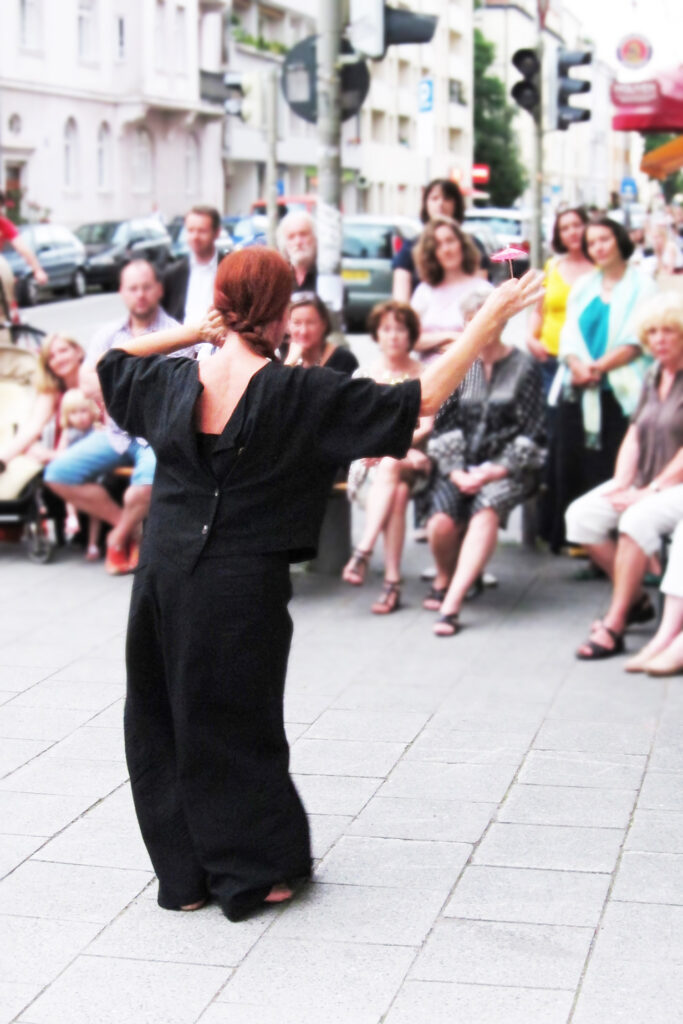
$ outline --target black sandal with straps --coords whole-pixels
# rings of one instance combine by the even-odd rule
[[[371,607],[372,613],[380,615],[390,614],[400,609],[401,605],[401,588],[400,581],[390,581],[385,579],[379,600],[374,603]]]

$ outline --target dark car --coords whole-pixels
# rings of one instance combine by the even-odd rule
[[[156,217],[125,220],[96,222],[83,225],[77,229],[76,234],[85,247],[87,256],[85,270],[88,283],[98,284],[107,289],[117,289],[121,268],[136,257],[149,260],[161,271],[171,259],[171,239],[167,231]]]
[[[368,215],[343,217],[342,263],[342,275],[345,296],[344,305],[345,320],[349,329],[364,329],[368,314],[375,304],[392,298],[392,259],[406,241],[412,241],[420,234],[422,227],[420,221],[411,218]]]
[[[47,292],[68,292],[79,298],[86,292],[86,276],[85,272],[86,254],[83,244],[72,232],[63,226],[52,224],[23,225],[19,230],[23,241],[35,253],[39,263],[48,276],[48,284],[38,285],[29,266],[8,242],[4,247],[2,254],[10,266],[16,280],[16,293],[19,304],[23,306],[32,306]]]

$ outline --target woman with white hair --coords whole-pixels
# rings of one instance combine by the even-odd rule
[[[641,343],[649,349],[655,361],[645,380],[639,403],[618,453],[614,477],[572,502],[566,513],[567,536],[570,542],[586,546],[591,558],[612,580],[613,588],[609,609],[603,618],[593,623],[588,640],[577,650],[577,657],[584,660],[604,659],[624,651],[624,631],[631,624],[644,622],[654,617],[654,609],[642,585],[650,558],[659,551],[662,537],[672,532],[683,516],[683,297],[675,293],[666,293],[650,300],[642,311],[637,332]]]

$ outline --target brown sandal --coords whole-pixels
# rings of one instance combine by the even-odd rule
[[[355,549],[349,561],[344,568],[342,574],[342,580],[354,586],[361,586],[365,581],[365,577],[367,568],[372,552],[359,549]]]
[[[372,613],[380,615],[389,614],[400,609],[401,605],[401,590],[400,581],[393,581],[385,580],[383,586],[379,600],[372,604],[371,609]]]

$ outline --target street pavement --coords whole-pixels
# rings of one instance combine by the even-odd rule
[[[293,773],[309,813],[316,861],[313,883],[290,904],[265,910],[240,925],[229,923],[214,905],[189,915],[159,909],[153,873],[136,828],[123,755],[124,628],[131,580],[109,578],[75,551],[63,551],[49,566],[32,565],[20,547],[0,543],[0,949],[0,1021],[21,1024],[584,1024],[672,1024],[683,1019],[683,679],[660,680],[624,674],[622,657],[596,665],[576,661],[572,653],[608,596],[605,582],[576,582],[575,563],[522,549],[508,534],[491,564],[500,584],[465,606],[462,633],[451,640],[431,636],[432,615],[422,610],[419,572],[428,562],[426,547],[408,544],[403,610],[384,619],[368,613],[380,585],[380,559],[363,589],[308,572],[295,573],[292,612],[296,627],[285,703]],[[629,650],[639,647],[648,631],[642,628],[629,637]]]

